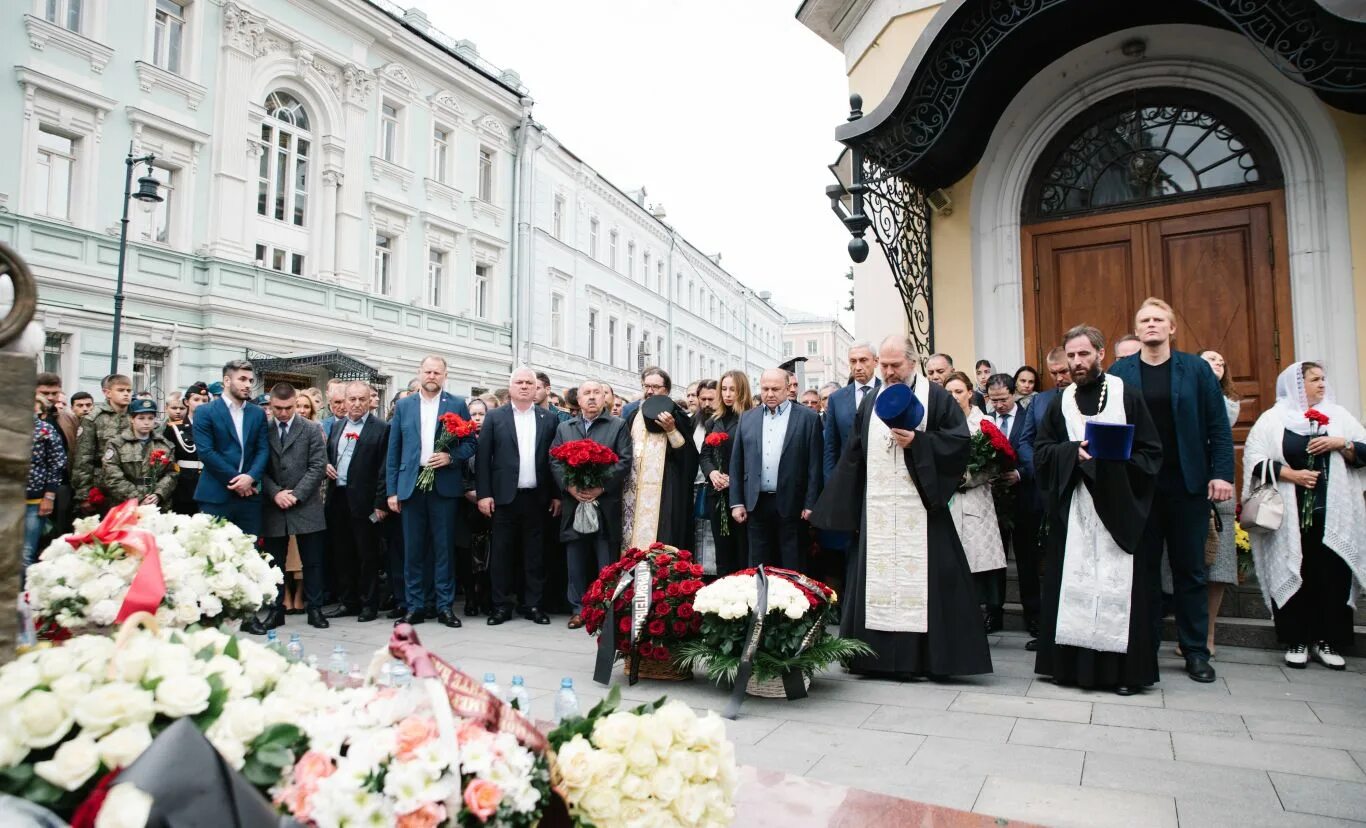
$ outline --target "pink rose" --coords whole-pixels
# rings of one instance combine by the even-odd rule
[[[402,720],[398,725],[396,731],[396,756],[401,759],[409,759],[417,748],[436,736],[436,729],[435,724],[431,719],[411,716]]]
[[[469,783],[464,792],[464,801],[466,806],[480,821],[485,822],[497,811],[502,795],[501,789],[494,783],[487,780],[476,778]]]
[[[316,786],[318,782],[334,773],[336,769],[331,759],[325,752],[310,750],[299,759],[294,768],[294,784],[302,786]]]
[[[398,816],[395,824],[396,828],[435,828],[446,820],[447,813],[446,809],[442,804],[434,802],[426,802],[416,810]]]

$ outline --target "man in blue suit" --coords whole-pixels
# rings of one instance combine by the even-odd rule
[[[853,381],[833,392],[827,400],[823,420],[823,480],[830,480],[855,422],[858,408],[865,397],[871,394],[875,397],[881,385],[881,379],[876,376],[877,358],[873,347],[865,342],[851,347],[848,352],[849,371]],[[844,568],[834,553],[842,553],[848,548],[850,533],[821,530],[820,537],[822,549],[836,559],[827,562],[816,575],[842,582]]]
[[[803,530],[822,488],[822,438],[819,414],[788,399],[787,371],[772,368],[761,375],[760,388],[762,405],[740,415],[738,439],[733,442],[730,469],[730,499],[734,521],[747,525],[750,565],[776,565],[805,572]]]
[[[193,420],[194,444],[203,466],[195,492],[195,498],[201,512],[225,519],[241,528],[243,532],[259,537],[262,529],[263,509],[260,492],[269,457],[269,448],[265,412],[250,402],[255,373],[252,364],[244,360],[233,360],[223,366],[222,395],[196,410]]]
[[[1026,650],[1037,650],[1038,614],[1041,607],[1040,576],[1040,556],[1042,552],[1037,529],[1042,520],[1044,505],[1035,474],[1033,445],[1036,436],[1052,403],[1063,390],[1073,382],[1064,347],[1057,346],[1046,355],[1045,366],[1054,383],[1054,388],[1037,393],[1024,412],[1016,446],[1019,462],[1021,480],[1016,500],[1016,525],[1012,531],[1016,550],[1017,574],[1030,639],[1026,644]],[[1025,543],[1031,545],[1034,556],[1032,564],[1022,563],[1021,548]],[[1026,595],[1033,595],[1032,601],[1024,599]],[[1027,520],[1021,522],[1020,516],[1027,516]],[[1032,526],[1033,537],[1027,537]]]
[[[1143,350],[1116,362],[1110,373],[1141,392],[1162,441],[1163,461],[1143,543],[1155,546],[1158,557],[1165,542],[1173,577],[1173,596],[1178,635],[1189,677],[1198,682],[1213,682],[1217,676],[1209,664],[1207,591],[1204,546],[1212,503],[1231,499],[1234,460],[1232,436],[1219,384],[1208,364],[1199,356],[1174,350],[1171,343],[1177,331],[1173,308],[1161,299],[1147,298],[1139,308],[1134,322]],[[1159,634],[1153,639],[1160,642],[1160,588],[1153,583],[1154,618]]]
[[[432,355],[424,358],[419,370],[420,392],[398,401],[390,428],[386,474],[386,488],[389,512],[400,514],[404,538],[404,575],[407,613],[398,623],[418,624],[425,620],[429,612],[448,628],[462,626],[453,609],[455,590],[452,554],[458,513],[457,504],[464,494],[463,468],[478,449],[475,435],[453,438],[444,451],[437,451],[435,443],[442,428],[441,417],[453,413],[468,422],[470,415],[464,399],[444,391],[448,368],[443,357]],[[428,491],[417,486],[420,472],[425,466],[434,470],[434,483]],[[433,573],[436,606],[428,608],[426,596],[433,593],[423,574],[430,569]]]

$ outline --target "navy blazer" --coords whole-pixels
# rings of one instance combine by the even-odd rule
[[[1212,478],[1234,483],[1234,458],[1232,434],[1221,388],[1209,365],[1197,355],[1173,350],[1171,399],[1176,432],[1178,460],[1188,493],[1204,495]],[[1126,385],[1142,392],[1140,353],[1119,360],[1109,369],[1109,373],[1121,379]],[[1172,448],[1164,446],[1164,453]]]
[[[823,477],[828,480],[833,474],[841,453],[855,422],[857,413],[855,404],[857,385],[852,382],[832,393],[828,399],[823,424]],[[875,395],[882,384],[880,378],[875,377],[871,385],[871,394]]]
[[[778,515],[786,519],[798,519],[802,510],[813,509],[820,494],[823,477],[823,441],[820,418],[815,412],[789,400],[788,420],[779,465],[776,496]],[[761,405],[741,415],[738,428],[739,436],[733,442],[730,470],[730,502],[733,506],[743,504],[750,512],[756,508],[762,485],[763,418],[767,409]]]
[[[258,489],[265,475],[269,456],[269,448],[265,412],[258,406],[248,403],[243,406],[243,438],[240,444],[227,403],[221,397],[197,410],[192,424],[196,453],[203,464],[195,492],[195,500],[207,503],[226,503],[237,499],[238,495],[228,490],[227,484],[239,474],[247,474],[256,482]]]
[[[520,472],[521,457],[512,403],[490,410],[481,428],[475,467],[477,498],[491,497],[499,506],[511,503],[517,495]],[[535,445],[533,449],[538,495],[547,500],[557,497],[557,488],[550,466],[549,451],[559,424],[558,417],[546,409],[533,404],[532,409],[535,419]]]
[[[411,499],[421,467],[421,429],[420,392],[400,400],[395,409],[395,415],[390,425],[386,467],[386,496],[397,496],[400,501]],[[477,438],[472,435],[452,441],[448,448],[453,463],[436,471],[434,492],[444,497],[461,498],[464,491],[463,470],[468,460],[476,454]],[[453,413],[468,421],[470,417],[464,398],[441,391],[438,418],[447,413]],[[437,429],[439,435],[441,427],[438,421]]]

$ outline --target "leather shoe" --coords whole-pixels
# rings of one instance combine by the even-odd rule
[[[1116,694],[1120,696],[1126,696],[1124,697],[1135,695],[1137,691],[1132,687],[1125,685],[1120,685],[1115,688]]]
[[[436,620],[441,624],[450,628],[458,628],[462,626],[461,621],[450,609],[437,613]]]
[[[283,609],[275,608],[268,613],[266,617],[262,622],[263,625],[267,630],[279,628],[285,625],[285,614]]]
[[[240,628],[242,632],[249,634],[262,636],[266,635],[268,629],[259,618],[253,617],[243,622]]]
[[[395,620],[402,619],[407,613],[406,608],[401,605],[399,605],[390,610],[386,614],[386,618],[390,620]]]
[[[575,613],[569,620],[567,626],[570,629],[578,629],[583,627],[584,623],[580,615]]]
[[[538,608],[529,608],[523,612],[523,617],[537,624],[545,625],[550,623],[550,619],[548,615]]]
[[[510,620],[511,616],[505,609],[496,609],[488,615],[487,624],[491,626],[500,625]]]
[[[404,624],[415,625],[423,623],[426,619],[425,613],[418,611],[416,612],[409,612],[396,621],[395,626],[399,624]]]
[[[481,614],[478,605],[472,602],[466,602],[464,609],[464,615],[467,617],[477,617]]]
[[[350,607],[343,605],[339,605],[333,609],[324,613],[325,618],[335,618],[358,615],[361,609],[357,607]]]
[[[1216,681],[1216,673],[1206,657],[1198,655],[1191,655],[1186,658],[1186,671],[1192,680],[1203,683],[1210,683]]]
[[[1038,647],[1038,638],[1032,638],[1025,643],[1025,649],[1032,652],[1037,651]]]
[[[378,619],[378,613],[376,608],[372,606],[365,606],[360,612],[357,618],[358,622],[363,623],[372,621]]]
[[[322,629],[326,629],[330,627],[330,623],[324,616],[323,612],[319,609],[311,609],[307,611],[307,623],[314,628]]]

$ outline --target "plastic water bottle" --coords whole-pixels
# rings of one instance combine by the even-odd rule
[[[554,710],[554,716],[557,724],[567,718],[576,717],[580,715],[579,703],[573,687],[573,678],[566,677],[562,679],[560,688],[555,697]]]
[[[36,646],[37,638],[33,615],[27,592],[23,591],[19,595],[17,601],[17,620],[18,626],[15,645],[17,651],[21,653]]]
[[[519,675],[513,675],[508,693],[508,702],[516,707],[521,714],[529,718],[531,699],[529,692],[525,686],[523,677]]]
[[[289,660],[295,662],[304,660],[304,647],[298,633],[291,633],[286,649],[286,655]]]
[[[507,701],[500,687],[497,683],[494,673],[489,672],[484,675],[483,685],[484,689],[488,691],[501,700]]]
[[[329,660],[328,672],[334,680],[341,681],[345,680],[348,674],[349,662],[348,654],[346,649],[343,645],[339,644],[334,647]]]
[[[267,631],[266,648],[282,656],[286,655],[284,646],[280,640],[275,629],[271,629]]]

